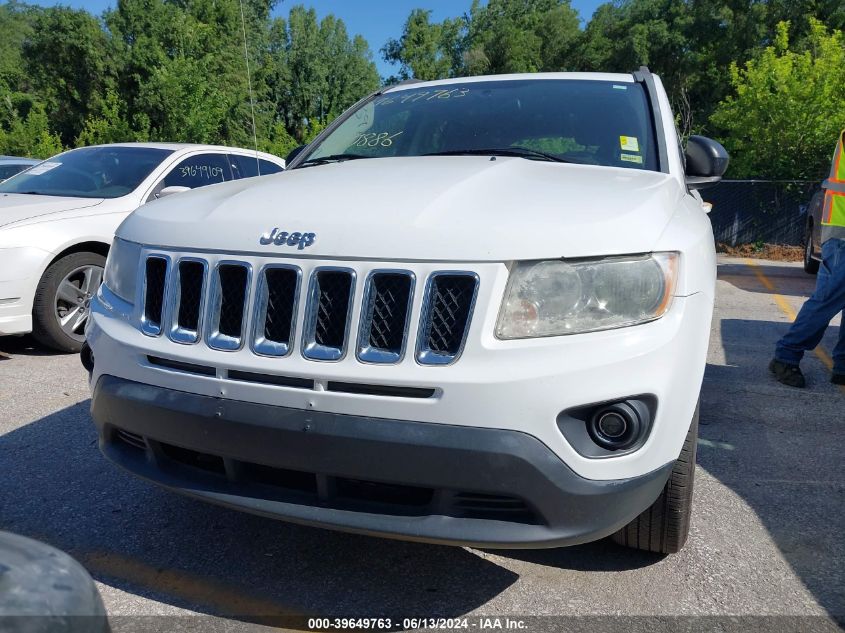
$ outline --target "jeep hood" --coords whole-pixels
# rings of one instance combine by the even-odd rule
[[[103,202],[103,198],[89,198],[61,197],[41,195],[6,193],[0,193],[0,227],[2,227],[41,216],[76,210],[97,205]]]
[[[639,170],[556,163],[505,157],[452,156],[364,159],[298,169],[272,176],[207,187],[142,206],[124,221],[117,233],[119,237],[144,244],[190,250],[194,249],[343,259],[477,261],[596,256],[651,251],[680,202],[683,191],[675,179],[666,174]],[[259,237],[278,226],[279,231],[317,234],[313,244],[302,249],[295,245],[260,245]]]

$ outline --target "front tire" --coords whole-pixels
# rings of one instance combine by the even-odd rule
[[[805,272],[813,275],[817,274],[820,266],[820,262],[812,257],[813,249],[813,234],[812,225],[808,225],[804,248],[803,266]]]
[[[674,465],[666,485],[656,501],[636,518],[612,536],[613,541],[626,547],[663,554],[676,553],[682,549],[688,537],[692,508],[693,490],[696,456],[699,413],[699,405],[697,405],[685,440],[680,454]]]
[[[84,342],[84,328],[89,316],[90,302],[95,295],[102,280],[105,263],[105,259],[102,255],[91,252],[77,252],[62,258],[50,265],[42,277],[37,288],[33,308],[33,337],[42,344],[62,352],[74,353],[80,351]]]

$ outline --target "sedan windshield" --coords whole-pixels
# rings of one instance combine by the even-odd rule
[[[131,192],[173,151],[156,148],[119,146],[102,146],[76,149],[55,156],[0,184],[0,193],[14,193],[91,198],[118,198]]]
[[[655,135],[644,88],[638,83],[586,80],[528,79],[451,83],[433,87],[397,89],[378,96],[360,106],[306,156],[300,166],[318,165],[352,159],[436,155],[500,155],[539,160],[653,170],[658,169]]]

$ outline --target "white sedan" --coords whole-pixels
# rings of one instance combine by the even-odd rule
[[[91,299],[100,284],[106,257],[116,228],[130,212],[149,201],[183,191],[216,183],[276,173],[284,169],[285,161],[275,156],[244,149],[205,145],[154,143],[133,143],[86,147],[59,154],[0,184],[0,335],[32,333],[43,344],[62,351],[72,352],[81,349]]]

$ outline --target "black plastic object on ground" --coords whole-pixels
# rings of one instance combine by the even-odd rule
[[[109,627],[103,603],[93,580],[83,567],[67,554],[43,543],[22,536],[0,531],[0,630],[4,633],[108,633]]]

